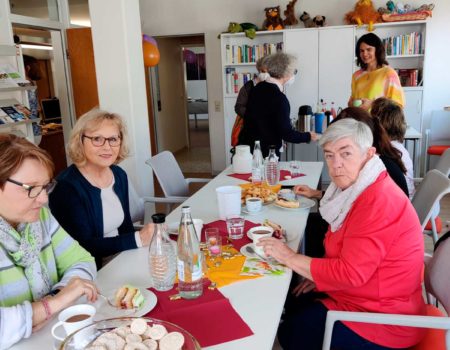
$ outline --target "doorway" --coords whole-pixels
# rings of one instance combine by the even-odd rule
[[[150,75],[153,103],[154,120],[157,148],[157,153],[167,149],[173,153],[184,174],[211,174],[211,159],[208,106],[206,64],[204,41],[204,35],[195,35],[191,36],[161,37],[156,38],[161,57],[158,65],[150,69]]]

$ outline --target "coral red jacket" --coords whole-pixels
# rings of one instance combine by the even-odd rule
[[[365,190],[355,201],[342,226],[336,233],[328,230],[324,242],[326,254],[324,258],[313,259],[311,265],[311,273],[318,290],[326,292],[330,298],[322,300],[326,307],[331,310],[389,313],[400,314],[424,314],[425,310],[421,285],[421,274],[424,258],[424,249],[423,236],[417,215],[409,200],[405,195],[386,173],[382,172],[376,181]],[[362,337],[382,346],[397,348],[406,348],[418,343],[424,334],[422,329],[406,327],[344,322],[350,328]]]

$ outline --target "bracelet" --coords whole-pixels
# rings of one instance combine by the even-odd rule
[[[50,307],[46,298],[42,298],[44,299],[41,299],[41,301],[44,307],[46,315],[46,318],[44,319],[49,320],[51,318],[52,314]]]

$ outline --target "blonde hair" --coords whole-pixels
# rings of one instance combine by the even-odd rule
[[[6,181],[18,170],[26,159],[34,159],[40,162],[46,169],[50,178],[53,178],[54,165],[50,155],[44,150],[38,147],[24,138],[11,134],[0,134],[0,164],[2,164],[0,171],[0,189],[3,189]]]
[[[86,157],[83,145],[83,137],[86,131],[93,131],[98,129],[103,121],[107,121],[111,122],[118,127],[121,140],[120,151],[114,164],[118,164],[128,156],[129,152],[127,141],[127,133],[125,124],[120,116],[117,114],[98,109],[92,109],[80,117],[72,129],[68,145],[68,154],[77,167],[84,166],[86,162]]]

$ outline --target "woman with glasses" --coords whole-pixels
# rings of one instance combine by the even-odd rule
[[[69,167],[58,176],[58,184],[50,197],[50,208],[63,227],[85,247],[96,259],[98,268],[102,267],[104,258],[125,250],[149,245],[153,232],[153,224],[148,224],[138,232],[134,230],[129,209],[128,180],[125,171],[116,165],[128,156],[128,151],[125,126],[119,115],[95,109],[88,112],[79,118],[72,131],[68,147],[68,152],[74,164]]]
[[[97,299],[97,289],[92,281],[96,275],[95,259],[84,249],[63,229],[45,206],[48,200],[48,195],[54,187],[55,183],[52,179],[54,166],[48,154],[25,139],[10,134],[0,134],[0,210],[0,349],[6,349],[23,338],[27,338],[35,331],[41,328],[61,310],[71,305],[84,294],[90,302]]]

